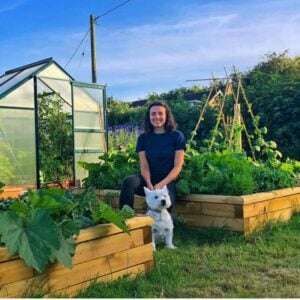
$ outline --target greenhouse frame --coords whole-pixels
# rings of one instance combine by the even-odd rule
[[[51,132],[62,132],[64,126],[70,128],[68,136],[60,136],[61,143],[70,143],[67,145],[61,144],[59,149],[62,157],[69,148],[71,152],[69,180],[78,186],[87,175],[87,171],[77,162],[98,162],[100,155],[107,151],[107,118],[106,85],[76,81],[58,64],[52,58],[48,58],[7,71],[0,78],[0,181],[8,187],[41,188],[45,183],[45,169],[47,164],[48,171],[53,167],[61,168],[54,160],[49,163],[49,156],[57,152],[54,148],[53,152],[48,145],[51,141]],[[59,120],[48,128],[46,149],[50,152],[42,153],[43,140],[40,133],[45,126],[42,117],[42,102],[44,108],[52,113],[57,111],[66,123],[61,125]],[[56,177],[49,181],[56,181]]]

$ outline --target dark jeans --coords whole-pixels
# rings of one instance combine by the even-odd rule
[[[133,208],[134,196],[136,194],[140,196],[145,196],[144,190],[143,188],[147,185],[142,175],[130,175],[132,176],[127,176],[123,181],[120,196],[119,202],[119,206],[120,210],[124,205],[127,205]],[[175,181],[171,182],[167,186],[172,204],[172,208],[174,206],[176,194],[176,186]],[[152,184],[154,185],[161,181],[161,179],[159,178],[151,178]]]

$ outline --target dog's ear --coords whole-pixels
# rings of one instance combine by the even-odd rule
[[[146,187],[144,187],[144,191],[146,195],[151,191]]]
[[[167,186],[165,186],[167,185],[163,186],[162,190],[167,193],[169,193],[168,190]]]

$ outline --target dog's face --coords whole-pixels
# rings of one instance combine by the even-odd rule
[[[161,210],[164,208],[168,208],[171,206],[171,202],[168,190],[166,186],[165,185],[162,189],[150,190],[146,187],[144,187],[144,189],[146,197],[146,201],[149,208],[153,210]]]

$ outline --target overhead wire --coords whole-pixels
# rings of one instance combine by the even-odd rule
[[[124,5],[130,1],[132,0],[128,0],[126,1],[125,1],[117,6],[113,8],[101,15],[96,17],[95,20],[95,21],[100,18],[110,13],[120,7]]]
[[[72,60],[76,53],[80,47],[81,45],[84,41],[86,37],[90,31],[90,27],[83,37],[78,45],[70,58],[64,67],[65,70],[66,68]]]
[[[65,70],[66,68],[72,60],[77,52],[81,45],[84,41],[86,37],[90,31],[90,27],[83,37],[78,45],[70,58],[64,67]],[[94,20],[96,21],[97,19],[101,18],[106,15],[110,13],[115,10],[131,1],[132,0],[127,0],[107,11],[101,15],[96,17]]]

